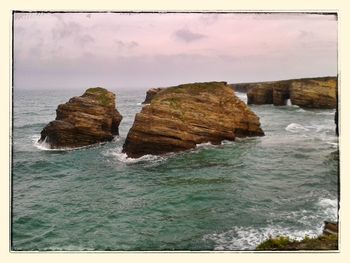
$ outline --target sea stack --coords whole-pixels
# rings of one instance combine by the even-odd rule
[[[44,142],[54,149],[65,148],[75,148],[113,140],[114,136],[119,134],[119,125],[122,119],[122,117],[115,107],[115,94],[101,87],[87,89],[82,96],[71,98],[67,103],[59,105],[56,111],[56,119],[48,124],[42,131],[39,142]]]
[[[128,134],[122,150],[128,157],[137,158],[147,154],[152,154],[157,155],[169,152],[175,152],[195,148],[197,144],[209,142],[213,144],[219,144],[224,140],[233,140],[237,137],[256,136],[263,136],[264,134],[260,126],[259,118],[255,114],[248,106],[237,97],[232,89],[226,82],[207,82],[203,83],[198,83],[186,84],[162,89],[154,96],[149,105],[145,105],[142,109],[140,113],[136,114],[134,123]]]

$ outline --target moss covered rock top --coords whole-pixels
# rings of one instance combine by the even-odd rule
[[[77,96],[72,98],[66,103],[59,105],[56,111],[56,119],[48,124],[42,131],[39,142],[45,141],[52,148],[72,148],[86,146],[98,143],[112,140],[114,136],[119,134],[118,128],[122,117],[115,107],[115,94],[101,87],[87,89],[82,96]]]
[[[287,237],[279,236],[281,237],[271,238],[263,242],[257,246],[256,250],[271,251],[275,251],[298,250],[338,250],[338,237],[337,233],[332,235],[322,235],[318,237],[314,238],[305,237],[303,240],[299,241],[293,240]]]
[[[99,103],[104,106],[111,106],[115,104],[115,96],[111,91],[110,93],[107,89],[100,87],[93,87],[95,88],[90,88],[86,90],[82,97],[86,97],[91,98],[95,100]]]

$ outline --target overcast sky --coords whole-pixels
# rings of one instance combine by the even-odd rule
[[[214,14],[203,14],[185,13],[167,14],[145,13],[140,14],[100,13],[64,13],[36,14],[14,13],[14,80],[15,88],[24,89],[57,89],[86,88],[94,86],[102,86],[106,88],[145,88],[174,85],[191,82],[220,80],[232,83],[287,79],[292,78],[337,75],[337,18],[331,15],[292,14]]]

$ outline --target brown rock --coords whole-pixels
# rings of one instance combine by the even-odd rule
[[[287,105],[287,100],[290,99],[290,91],[289,87],[290,87],[289,83],[285,81],[281,81],[273,84],[273,104],[276,106],[282,106]]]
[[[42,130],[39,142],[45,142],[50,145],[51,148],[68,148],[80,147],[112,140],[114,136],[119,134],[118,128],[122,117],[115,108],[115,95],[105,89],[97,87],[99,88],[89,88],[82,96],[71,98],[67,103],[59,105],[56,111],[56,120],[51,122]]]
[[[145,101],[141,104],[149,104],[153,98],[157,93],[163,89],[164,88],[154,88],[150,89],[147,91]]]
[[[254,85],[249,89],[249,90],[247,94],[247,103],[250,104],[272,104],[273,102],[273,87],[271,84],[259,83]]]
[[[237,137],[254,136],[262,136],[264,134],[260,126],[259,118],[240,100],[235,95],[233,90],[224,82],[209,82],[205,83],[200,83],[186,84],[168,88],[162,90],[154,97],[149,105],[144,106],[140,113],[136,115],[134,123],[128,134],[123,147],[123,152],[127,153],[128,156],[133,158],[148,154],[154,154],[158,155],[163,153],[180,151],[188,149],[195,148],[196,144],[210,142],[214,144],[218,144],[223,140],[233,140]]]
[[[323,77],[321,78],[315,78],[297,79],[277,81],[245,84],[248,88],[247,96],[248,100],[247,104],[273,104],[276,106],[281,106],[286,105],[288,99],[290,99],[292,104],[295,105],[306,108],[318,108],[322,109],[331,108],[336,108],[336,101],[337,77]]]
[[[239,92],[246,93],[255,85],[251,83],[239,83],[237,84],[229,84],[234,91]]]
[[[338,222],[334,222],[324,221],[325,225],[324,224],[323,234],[327,235],[334,234],[338,234]]]
[[[301,107],[308,108],[327,108],[331,109],[336,108],[336,90],[337,82],[336,78],[329,78],[325,79],[316,79],[302,80],[300,81],[296,80],[291,83],[290,92],[290,98],[293,105],[297,105]]]

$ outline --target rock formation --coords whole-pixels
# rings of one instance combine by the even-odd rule
[[[256,83],[240,83],[236,84],[229,84],[232,89],[237,92],[247,93]]]
[[[163,153],[180,151],[188,149],[195,148],[197,144],[208,142],[214,144],[218,144],[223,140],[233,140],[237,137],[254,136],[263,136],[264,134],[260,126],[259,118],[236,96],[231,88],[224,82],[209,82],[205,83],[200,83],[186,84],[168,88],[162,90],[152,99],[150,104],[143,107],[140,113],[136,114],[134,123],[128,134],[122,150],[130,157],[136,158],[148,154],[154,154],[158,155]]]
[[[164,88],[154,88],[150,89],[147,91],[145,101],[141,104],[149,104],[153,98],[157,93],[163,89]]]
[[[247,94],[247,103],[250,104],[258,104],[256,105],[263,104],[272,104],[273,102],[273,90],[272,85],[268,84],[262,84],[258,83],[260,84],[255,84],[254,86],[250,88]]]
[[[338,250],[338,222],[330,222],[326,221],[323,229],[323,234],[317,237],[311,238],[307,236],[303,239],[299,241],[291,239],[285,236],[278,236],[274,238],[270,238],[259,244],[256,248],[256,250],[275,251],[300,250],[314,250],[312,251],[321,250]]]
[[[247,91],[248,104],[273,104],[276,106],[282,106],[287,104],[287,100],[290,99],[292,104],[295,105],[306,108],[311,108],[330,109],[335,108],[337,103],[336,101],[337,77],[325,77],[323,78],[318,78],[298,79],[256,83],[244,84],[244,87]],[[235,90],[235,85],[243,85],[243,84],[231,84]]]
[[[293,105],[297,105],[301,107],[310,108],[315,108],[332,109],[336,108],[336,90],[337,82],[336,78],[331,78],[327,79],[311,79],[302,81],[293,81],[290,86],[290,98]]]
[[[336,222],[324,221],[324,225],[323,234],[328,235],[334,234],[338,234],[338,222]]]
[[[112,140],[114,136],[119,134],[118,127],[122,117],[116,109],[115,106],[115,95],[103,88],[98,87],[87,89],[82,96],[71,98],[67,103],[59,105],[56,111],[56,120],[51,122],[42,130],[39,142],[45,142],[52,148],[68,148],[80,147]]]

